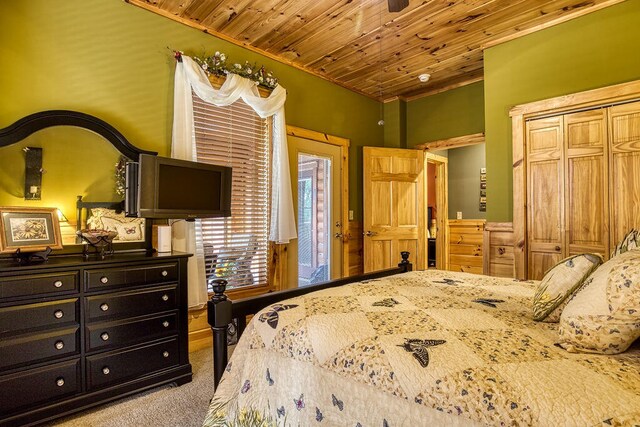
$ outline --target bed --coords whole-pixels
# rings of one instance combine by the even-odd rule
[[[429,270],[382,277],[325,289],[277,302],[270,300],[269,305],[256,314],[245,330],[214,394],[204,425],[290,426],[333,425],[347,426],[490,425],[590,426],[595,425],[640,425],[640,346],[637,341],[627,352],[612,356],[570,353],[556,346],[558,324],[534,322],[531,315],[531,300],[537,283],[446,271]]]

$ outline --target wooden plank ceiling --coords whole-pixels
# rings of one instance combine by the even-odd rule
[[[410,0],[408,7],[399,13],[387,12],[387,0],[127,0],[130,3],[199,29],[329,80],[359,93],[381,100],[398,96],[409,99],[467,84],[483,79],[483,48],[515,38],[620,2],[621,0]],[[432,74],[428,83],[419,82],[418,76],[423,73]],[[244,58],[231,58],[240,61]]]

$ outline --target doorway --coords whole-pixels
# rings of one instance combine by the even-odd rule
[[[425,152],[425,167],[427,171],[427,188],[426,192],[427,224],[428,229],[426,231],[428,239],[427,248],[427,264],[428,268],[434,268],[444,270],[448,269],[449,251],[448,214],[448,161],[447,157]]]
[[[312,139],[316,133],[299,129],[288,134],[288,143],[294,210],[297,219],[296,223],[298,238],[290,242],[287,249],[288,278],[287,287],[292,288],[315,284],[342,277],[344,269],[345,235],[344,213],[345,209],[343,199],[345,182],[344,181],[343,146]]]

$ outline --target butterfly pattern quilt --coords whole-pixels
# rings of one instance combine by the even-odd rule
[[[211,403],[204,426],[420,426],[424,425],[469,426],[493,425],[550,426],[640,425],[640,345],[636,342],[629,351],[615,356],[569,353],[556,346],[558,324],[534,322],[532,318],[532,300],[536,283],[455,272],[431,270],[410,273],[318,291],[269,306],[254,316],[237,345]]]

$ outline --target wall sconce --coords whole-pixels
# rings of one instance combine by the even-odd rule
[[[24,147],[25,155],[25,181],[24,196],[25,200],[41,200],[42,168],[42,148],[32,147]]]

